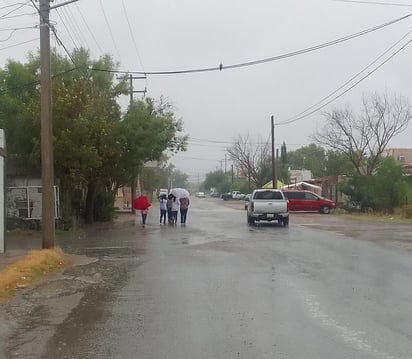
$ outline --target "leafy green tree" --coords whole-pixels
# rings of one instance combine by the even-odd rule
[[[4,69],[0,70],[0,126],[5,130],[8,154],[6,161],[7,167],[19,167],[24,168],[29,171],[39,172],[40,166],[40,159],[37,155],[39,151],[36,149],[40,136],[40,99],[38,69],[30,64],[23,64],[13,61],[9,61],[6,65]]]
[[[136,178],[146,161],[159,159],[166,152],[177,152],[185,149],[186,137],[180,135],[183,123],[175,118],[170,105],[162,100],[156,103],[151,99],[134,103],[123,118],[117,97],[127,93],[127,80],[116,81],[112,72],[117,66],[110,56],[103,56],[97,60],[92,60],[88,51],[82,49],[73,51],[70,61],[65,57],[52,53],[53,90],[52,101],[53,111],[55,176],[60,188],[64,221],[70,222],[71,216],[83,210],[85,222],[90,223],[97,219],[106,219],[113,206],[114,194],[119,186],[124,185]],[[0,72],[0,123],[6,131],[8,151],[8,165],[13,164],[19,168],[40,173],[40,130],[39,55],[29,56],[28,63],[22,64],[11,61]],[[94,210],[99,205],[99,212]],[[103,203],[106,209],[100,208]]]
[[[351,162],[345,154],[341,152],[333,150],[328,150],[326,154],[325,167],[325,176],[354,175],[354,170],[353,166]]]
[[[121,124],[121,142],[123,146],[122,156],[118,166],[122,167],[118,174],[118,183],[131,184],[133,199],[135,195],[134,191],[136,179],[144,163],[148,161],[160,160],[166,150],[173,153],[186,150],[187,140],[187,136],[180,134],[183,130],[183,125],[181,120],[176,119],[170,104],[161,99],[157,104],[152,98],[145,98],[147,99],[134,102],[129,108]]]
[[[289,179],[289,174],[288,157],[287,148],[285,142],[283,142],[281,147],[280,154],[280,161],[278,164],[278,176],[277,174],[278,179],[284,183],[288,183]]]
[[[209,191],[211,188],[215,188],[219,193],[224,193],[229,191],[230,189],[230,183],[226,174],[222,170],[218,170],[216,171],[207,173],[206,176],[205,180],[202,185],[202,187],[205,191]]]
[[[408,186],[400,164],[396,162],[393,158],[387,157],[382,160],[375,176],[373,176],[373,186],[372,191],[373,195],[372,200],[372,205],[374,209],[380,210],[392,213],[395,208],[403,206],[407,203]]]
[[[362,210],[370,208],[376,210],[392,213],[396,207],[401,207],[407,203],[409,187],[406,179],[403,175],[402,168],[394,159],[388,157],[382,160],[376,174],[372,176],[360,176],[356,174],[348,180],[346,184],[342,187],[342,191],[349,196],[352,203],[359,204]]]
[[[172,179],[173,187],[180,188],[187,188],[188,186],[188,175],[178,170],[174,170],[171,175]]]
[[[325,152],[324,148],[315,144],[309,144],[311,145],[304,146],[294,151],[288,151],[288,163],[291,169],[306,169],[311,171],[314,177],[323,177],[325,172]]]

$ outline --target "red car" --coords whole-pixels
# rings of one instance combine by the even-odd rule
[[[304,190],[283,190],[283,192],[288,199],[289,203],[289,211],[317,211],[324,214],[329,214],[331,209],[335,209],[336,205],[333,201],[322,197],[313,192]]]

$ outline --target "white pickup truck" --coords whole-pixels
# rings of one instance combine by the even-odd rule
[[[230,199],[237,200],[242,200],[245,198],[245,194],[243,194],[239,191],[233,191],[221,195],[221,198],[224,200],[232,200]]]
[[[289,222],[288,201],[281,190],[271,189],[255,189],[251,195],[247,211],[247,220],[248,224],[253,225],[257,221],[271,221],[276,220],[286,226],[288,226]]]

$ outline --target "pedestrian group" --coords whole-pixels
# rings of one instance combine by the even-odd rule
[[[172,194],[167,195],[163,194],[159,197],[160,213],[160,224],[166,224],[166,219],[169,224],[177,224],[178,220],[178,215],[180,211],[180,224],[186,224],[187,214],[190,202],[189,203],[189,198],[185,197],[186,198],[179,198]]]

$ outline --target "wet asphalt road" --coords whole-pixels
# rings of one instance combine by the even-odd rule
[[[70,297],[77,305],[68,306],[66,318],[47,332],[48,340],[34,358],[203,359],[259,358],[352,359],[408,359],[412,357],[412,252],[349,237],[335,231],[316,229],[317,219],[322,221],[323,215],[311,215],[309,226],[297,224],[292,215],[290,228],[275,224],[262,224],[252,228],[246,225],[246,212],[225,207],[213,200],[192,198],[186,226],[159,226],[157,216],[157,207],[153,208],[145,228],[140,227],[139,218],[118,228],[98,230],[81,239],[66,239],[59,244],[68,251],[98,258],[97,262],[69,270],[62,282],[66,292],[60,287],[59,295],[53,303],[59,307],[59,297]],[[27,327],[34,326],[41,336],[43,322],[58,311],[23,323]],[[16,334],[7,352],[10,358],[23,357]],[[412,238],[412,228],[407,226],[398,234],[404,236],[409,229]],[[43,290],[46,296],[53,291],[46,286]],[[396,231],[388,231],[388,235],[396,236]]]

